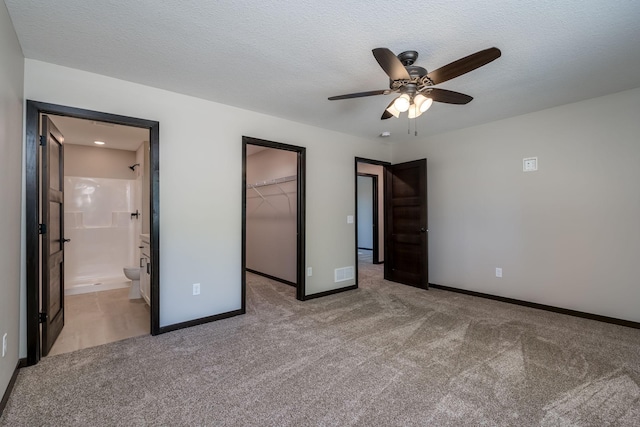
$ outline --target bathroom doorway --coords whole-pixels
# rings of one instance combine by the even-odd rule
[[[149,130],[141,128],[48,114],[46,116],[64,138],[63,149],[63,174],[64,214],[61,222],[64,239],[63,285],[64,327],[50,347],[43,338],[43,355],[55,355],[150,333],[149,295],[144,286],[141,293],[140,280],[142,239],[149,234]]]
[[[277,282],[292,286],[297,300],[304,300],[305,294],[305,214],[305,148],[247,137],[243,137],[242,239],[242,310],[246,311],[246,296],[247,272]]]
[[[159,135],[157,122],[32,101],[27,101],[26,129],[27,271],[27,364],[33,365],[55,345],[54,329],[48,330],[49,322],[55,317],[61,325],[93,307],[111,307],[115,312],[109,314],[115,324],[131,326],[131,319],[127,319],[129,309],[136,307],[138,320],[144,322],[132,336],[144,333],[159,334],[159,277],[158,272],[159,224],[158,219],[159,169],[158,155]],[[51,158],[60,158],[59,170],[51,175],[60,177],[54,199],[60,199],[60,204],[55,206],[55,214],[44,215],[44,199],[40,202],[40,179],[50,161],[44,153],[50,152],[46,138],[38,138],[41,119],[43,125],[61,129],[56,151]],[[91,321],[97,329],[89,332],[85,341],[70,346],[87,347],[126,338],[132,333],[105,324],[101,331],[93,312]],[[125,277],[123,267],[137,267],[139,273],[148,272],[148,309],[144,300],[137,298],[131,281]],[[46,261],[48,247],[60,248],[61,266],[51,274]],[[146,234],[149,263],[146,269],[140,268],[140,236]],[[114,136],[119,131],[131,134],[136,141],[127,147],[125,138]],[[81,341],[78,331],[71,331],[72,339]],[[94,143],[105,139],[106,144],[99,148]],[[118,304],[127,310],[118,312]],[[54,236],[56,227],[60,232]]]

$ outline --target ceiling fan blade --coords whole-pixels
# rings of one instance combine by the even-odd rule
[[[432,80],[434,85],[444,82],[469,72],[487,64],[501,56],[501,51],[497,48],[493,47],[475,53],[448,64],[427,74],[428,77]]]
[[[444,89],[433,88],[426,91],[420,92],[425,96],[432,99],[433,101],[452,104],[457,104],[461,105],[469,103],[474,97],[461,93]]]
[[[382,95],[387,94],[391,92],[390,90],[377,90],[375,91],[371,91],[355,93],[329,97],[328,100],[338,100],[355,98],[371,96],[378,95]]]
[[[372,50],[374,56],[381,67],[392,81],[399,80],[409,80],[410,77],[407,71],[395,54],[386,48],[377,48]]]

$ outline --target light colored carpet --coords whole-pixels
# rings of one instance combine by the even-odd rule
[[[640,330],[633,329],[437,290],[425,291],[381,280],[382,265],[366,265],[360,270],[361,288],[357,290],[305,302],[296,302],[293,288],[248,274],[248,314],[155,337],[144,336],[47,358],[36,366],[22,369],[0,424],[10,426],[140,426],[144,425],[271,426],[570,426],[640,425]]]

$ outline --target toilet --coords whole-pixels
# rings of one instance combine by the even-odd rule
[[[129,299],[137,299],[141,298],[140,289],[140,273],[141,267],[124,267],[123,270],[126,277],[132,281],[129,295]]]

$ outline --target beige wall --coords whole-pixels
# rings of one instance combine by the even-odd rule
[[[379,219],[378,223],[379,235],[378,242],[379,240],[379,255],[378,262],[384,262],[384,166],[364,163],[357,163],[357,169],[358,173],[364,173],[377,175],[378,179],[378,203]]]
[[[0,237],[0,300],[0,348],[3,335],[7,333],[7,352],[4,358],[0,357],[0,397],[3,396],[12,375],[18,363],[20,339],[20,306],[25,300],[20,286],[21,278],[21,268],[25,261],[21,249],[21,198],[23,111],[23,81],[24,59],[4,2],[0,2],[0,184]]]
[[[640,142],[640,88],[423,139],[394,150],[394,162],[428,157],[429,251],[430,282],[633,321],[640,322],[640,271],[637,264],[640,251]],[[522,172],[522,158],[538,156],[539,172]],[[495,278],[495,267],[503,268],[503,278]]]
[[[278,184],[256,188],[267,201],[263,201],[258,193],[251,189],[247,190],[246,236],[247,242],[246,251],[246,267],[250,269],[292,282],[297,282],[297,249],[297,180]],[[297,175],[297,153],[284,150],[266,149],[247,157],[247,184],[255,184],[284,177]]]
[[[71,176],[120,179],[127,179],[131,180],[137,178],[137,167],[135,172],[128,167],[136,163],[136,152],[130,151],[80,145],[65,144],[64,149],[64,172],[65,176]]]
[[[353,157],[390,159],[390,149],[373,139],[363,139],[220,104],[78,70],[27,59],[25,63],[25,94],[29,99],[160,121],[160,325],[164,326],[240,309],[241,303],[241,217],[242,135],[307,147],[306,264],[313,267],[313,276],[306,279],[306,294],[311,294],[349,286],[354,281],[334,283],[334,268],[355,266],[355,224],[347,224],[347,216],[355,214]],[[201,295],[192,297],[192,283],[201,283]]]

